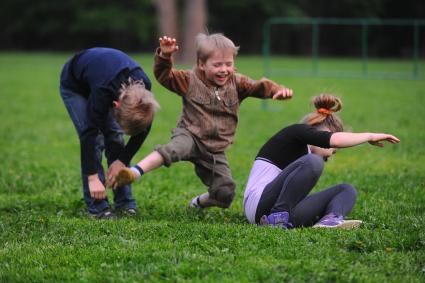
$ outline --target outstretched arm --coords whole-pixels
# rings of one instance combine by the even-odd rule
[[[187,93],[188,89],[190,76],[189,71],[173,69],[172,54],[178,51],[178,46],[176,43],[176,39],[164,36],[159,39],[159,47],[156,51],[154,62],[154,73],[155,77],[161,85],[165,87],[171,91],[183,96]]]
[[[178,51],[179,48],[176,42],[176,39],[170,37],[164,36],[159,38],[160,48],[160,56],[169,59],[174,52]]]
[[[373,145],[382,147],[385,145],[381,142],[386,141],[395,144],[401,141],[398,138],[392,135],[383,133],[355,133],[341,132],[337,132],[331,135],[330,142],[330,146],[334,148],[342,148],[355,146],[363,143],[368,142]]]
[[[241,99],[242,100],[248,96],[262,98],[271,98],[274,100],[290,99],[293,95],[293,90],[278,84],[270,80],[265,78],[255,81],[246,76],[237,73],[237,80],[238,92]]]

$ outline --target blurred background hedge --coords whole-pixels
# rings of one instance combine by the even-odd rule
[[[37,50],[68,51],[81,49],[93,46],[110,46],[128,51],[151,52],[156,46],[158,37],[161,33],[155,0],[68,0],[64,1],[52,0],[1,0],[0,5],[0,50]],[[279,16],[308,17],[381,18],[393,18],[412,19],[425,17],[425,0],[310,0],[252,0],[212,1],[203,0],[206,12],[205,28],[212,32],[223,32],[241,46],[243,53],[261,53],[262,27],[267,18]],[[387,46],[386,50],[377,50],[376,53],[403,57],[405,45],[413,40],[411,31],[394,28],[386,31],[390,34],[395,33],[401,34],[395,37],[389,36],[382,38],[379,46]],[[350,33],[357,37],[358,31],[347,29],[338,29],[328,33],[326,40],[333,43],[322,50],[334,55],[350,55],[350,43],[343,38],[350,38]],[[305,43],[297,38],[304,36],[302,30],[296,30],[285,38],[285,44],[289,52],[295,54],[306,52]],[[175,0],[178,16],[177,28],[184,31],[184,20],[185,14],[181,12],[187,5],[187,9],[198,8],[193,4],[198,0]],[[162,1],[162,5],[167,5],[173,1]],[[421,43],[425,37],[421,28]],[[374,52],[373,45],[369,49]],[[382,33],[377,29],[376,34]],[[371,30],[371,37],[375,36]]]

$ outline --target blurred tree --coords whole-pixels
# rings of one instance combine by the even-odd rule
[[[175,0],[153,0],[154,3],[157,10],[157,16],[159,27],[160,36],[166,35],[167,36],[176,38],[178,34],[177,35],[178,24],[177,17],[178,12]]]
[[[2,29],[0,36],[0,48],[6,49],[27,49],[72,50],[90,47],[97,45],[109,46],[129,50],[152,50],[154,43],[153,38],[156,28],[154,8],[150,0],[124,0],[120,1],[110,0],[104,0],[100,2],[96,0],[70,0],[66,1],[46,0],[31,1],[23,0],[1,0],[0,5],[0,25]]]
[[[183,38],[182,46],[181,61],[185,63],[194,63],[196,56],[196,49],[194,40],[196,35],[201,32],[206,32],[207,14],[207,0],[185,0],[184,13]]]
[[[336,1],[322,0],[243,0],[221,1],[193,0],[68,0],[64,1],[52,0],[0,0],[0,49],[49,50],[73,50],[102,45],[132,51],[152,52],[158,43],[158,36],[167,34],[178,38],[182,50],[177,54],[188,62],[193,61],[194,51],[194,37],[198,32],[207,30],[211,33],[222,32],[240,46],[243,54],[261,52],[264,21],[271,17],[334,17],[357,18],[371,17],[378,18],[425,18],[425,0],[340,0]],[[405,29],[370,29],[370,54],[386,54],[394,56],[401,54],[409,54],[408,46],[412,41],[412,31]],[[359,32],[357,28],[338,28],[322,27],[320,37],[320,51],[330,55],[344,55],[358,54],[359,50],[349,39],[358,37]],[[276,29],[273,46],[284,48],[288,55],[304,55],[310,52],[310,29],[306,26],[293,29]],[[424,43],[424,28],[420,28],[421,52],[425,52]],[[390,36],[393,34],[402,34],[399,36]]]
[[[207,0],[184,0],[183,13],[183,19],[184,17],[183,25],[178,25],[178,18],[179,10],[175,0],[153,0],[158,12],[157,13],[160,33],[160,37],[164,35],[177,38],[181,50],[176,55],[176,60],[180,63],[193,64],[195,60],[195,44],[194,40],[196,35],[201,32],[205,32],[207,17]],[[177,27],[182,26],[181,30]]]

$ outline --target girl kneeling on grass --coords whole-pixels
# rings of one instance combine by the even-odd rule
[[[319,192],[308,195],[315,185],[323,171],[324,163],[336,152],[336,148],[342,148],[354,146],[367,142],[382,148],[384,140],[394,144],[399,142],[398,138],[389,134],[373,133],[353,133],[343,132],[343,126],[341,120],[333,113],[342,109],[342,103],[340,99],[331,95],[323,94],[312,99],[317,111],[304,117],[302,124],[294,124],[282,129],[264,144],[257,155],[250,173],[244,195],[244,208],[245,214],[250,223],[279,227],[285,229],[298,227],[351,228],[358,228],[363,221],[357,220],[344,220],[345,216],[352,210],[356,200],[356,191],[354,187],[348,184],[338,184]]]

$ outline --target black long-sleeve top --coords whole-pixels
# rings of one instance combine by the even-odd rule
[[[282,170],[291,163],[309,152],[307,145],[313,145],[324,148],[330,148],[330,139],[333,133],[326,131],[321,131],[314,127],[304,124],[294,124],[282,129],[267,141],[262,147],[256,157],[256,159],[265,159],[271,162]]]

